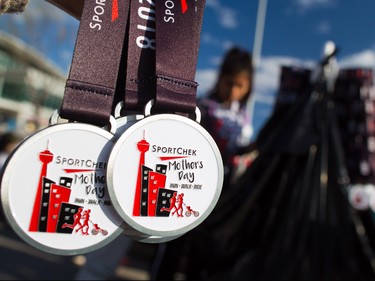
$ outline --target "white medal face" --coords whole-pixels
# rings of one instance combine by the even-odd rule
[[[4,170],[1,186],[2,202],[7,219],[16,232],[27,242],[37,248],[54,254],[69,255],[84,253],[97,249],[111,242],[114,238],[123,233],[123,221],[111,204],[107,186],[106,171],[108,158],[113,145],[111,133],[92,125],[76,123],[69,123],[51,126],[27,138],[21,143],[10,157]]]
[[[172,236],[176,237],[185,233],[200,224],[209,214],[215,206],[220,195],[223,181],[223,165],[220,153],[215,142],[206,130],[196,122],[184,117],[173,114],[159,114],[144,118],[133,125],[124,132],[113,147],[108,163],[107,175],[109,192],[112,203],[120,215],[129,226],[146,236],[155,237],[155,242],[160,237]]]

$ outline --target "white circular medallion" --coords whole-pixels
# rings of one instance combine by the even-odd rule
[[[108,157],[113,145],[113,134],[93,125],[77,123],[67,123],[50,126],[23,140],[10,156],[3,171],[1,186],[1,198],[6,217],[12,227],[20,237],[33,246],[39,249],[53,254],[70,255],[80,254],[95,250],[109,243],[119,235],[123,233],[123,221],[112,205],[108,192],[106,174]]]
[[[221,192],[223,180],[223,165],[221,156],[216,144],[207,131],[194,120],[174,114],[159,114],[148,116],[137,122],[129,128],[119,137],[112,150],[108,161],[107,178],[108,189],[111,200],[118,213],[129,227],[139,232],[144,236],[159,237],[173,236],[178,237],[200,224],[210,213],[216,204]]]

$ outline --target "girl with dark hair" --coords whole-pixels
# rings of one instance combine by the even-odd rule
[[[248,147],[251,143],[252,131],[252,114],[248,106],[252,91],[253,77],[253,69],[251,53],[238,47],[233,47],[227,51],[223,59],[216,83],[208,95],[198,100],[198,105],[202,114],[202,118],[201,125],[209,132],[216,142],[223,158],[225,175],[224,180],[224,186],[230,179],[235,167],[238,158]]]

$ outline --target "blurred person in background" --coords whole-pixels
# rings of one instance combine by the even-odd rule
[[[249,100],[252,94],[253,72],[252,54],[245,49],[235,46],[226,52],[221,65],[216,82],[207,95],[199,99],[197,103],[202,115],[201,125],[208,131],[215,141],[221,153],[224,167],[224,180],[222,192],[218,203],[207,219],[194,229],[183,236],[172,241],[160,244],[151,268],[151,280],[177,280],[181,278],[189,280],[196,280],[209,279],[211,274],[216,275],[210,271],[225,270],[218,261],[219,257],[215,256],[212,243],[214,234],[210,223],[217,223],[216,211],[220,211],[219,203],[226,200],[226,194],[234,187],[236,178],[240,175],[239,171],[244,169],[243,165],[247,166],[251,163],[253,147],[252,138],[253,129],[252,124],[252,113],[249,107]]]
[[[210,134],[214,139],[221,153],[223,159],[224,169],[224,186],[226,186],[235,174],[237,168],[245,154],[252,145],[253,126],[252,125],[252,113],[249,107],[250,98],[252,93],[253,73],[252,54],[246,50],[237,47],[233,47],[227,51],[222,62],[218,77],[214,86],[207,96],[198,99],[198,103],[202,116],[201,124]]]

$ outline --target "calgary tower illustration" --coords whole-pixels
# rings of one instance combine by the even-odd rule
[[[140,160],[138,168],[137,182],[136,187],[134,202],[133,211],[133,215],[136,216],[140,216],[141,199],[142,179],[142,167],[145,163],[145,154],[149,149],[150,144],[145,140],[145,131],[143,134],[143,139],[137,143],[137,147],[140,152]]]
[[[40,211],[40,207],[42,198],[43,184],[43,180],[47,175],[47,167],[49,163],[53,160],[53,154],[48,150],[48,146],[47,145],[47,149],[41,152],[40,151],[39,158],[42,163],[43,163],[39,180],[36,198],[35,199],[33,211],[29,227],[29,231],[38,231],[39,225]]]

